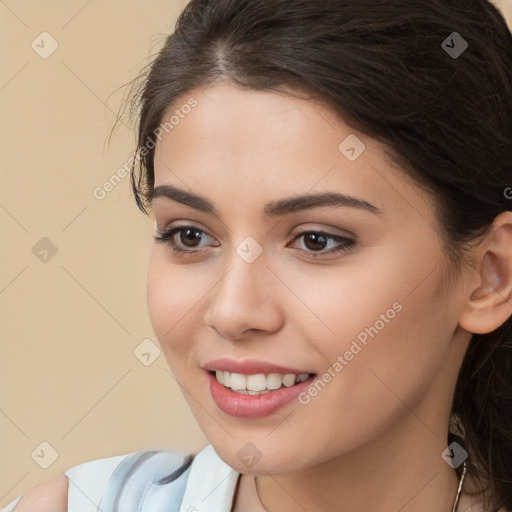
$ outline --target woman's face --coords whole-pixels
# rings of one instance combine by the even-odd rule
[[[451,396],[462,354],[452,341],[461,334],[457,324],[463,290],[446,286],[446,266],[431,204],[424,192],[387,161],[382,144],[354,130],[321,104],[271,92],[253,91],[220,84],[186,94],[169,109],[162,122],[169,121],[155,149],[155,196],[152,202],[156,232],[181,227],[167,242],[152,242],[148,275],[148,304],[151,321],[169,365],[207,439],[226,462],[242,473],[283,473],[309,467],[363,447],[391,441],[405,426],[438,436],[442,452],[445,441]],[[235,392],[248,383],[254,394]],[[171,242],[184,252],[172,253]],[[220,384],[211,370],[219,370]]]

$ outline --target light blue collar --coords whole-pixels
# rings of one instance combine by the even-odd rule
[[[234,494],[238,479],[241,474],[234,470],[221,459],[215,451],[212,445],[208,445],[207,447],[197,454],[192,464],[190,473],[180,509],[179,512],[230,512],[233,502]]]

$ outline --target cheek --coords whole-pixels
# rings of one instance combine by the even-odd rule
[[[386,257],[372,258],[369,250],[367,255],[371,262],[360,259],[357,264],[342,267],[336,272],[326,268],[312,270],[300,280],[295,280],[294,292],[300,297],[304,297],[309,309],[319,320],[314,327],[310,322],[302,324],[308,331],[308,336],[325,365],[324,372],[344,376],[337,378],[324,377],[336,383],[330,389],[341,387],[337,392],[338,396],[351,396],[355,404],[374,400],[376,406],[383,394],[391,394],[379,377],[392,389],[414,398],[435,374],[447,352],[453,329],[456,325],[455,311],[450,311],[449,297],[441,292],[443,280],[436,253],[417,250],[415,255],[403,250],[391,252]],[[351,389],[349,394],[344,386],[349,384]],[[437,269],[429,275],[430,269]]]
[[[318,310],[322,319],[335,331],[335,335],[311,337],[326,364],[318,376],[326,384],[311,388],[301,398],[303,419],[302,430],[307,443],[323,445],[326,438],[332,440],[329,449],[316,455],[320,460],[334,450],[342,452],[377,435],[421,402],[443,364],[449,346],[450,330],[448,301],[440,296],[436,281],[441,278],[436,274],[410,294],[418,280],[404,268],[399,281],[389,272],[380,274],[379,282],[360,274],[358,284],[367,288],[354,287],[357,282],[347,279],[325,284],[330,300],[317,296],[315,304],[322,305]],[[316,297],[310,294],[311,301]]]
[[[150,320],[155,333],[168,361],[171,357],[183,357],[190,350],[193,337],[192,323],[201,313],[208,289],[207,283],[200,279],[200,273],[187,271],[193,267],[180,266],[170,263],[167,249],[160,247],[153,247],[150,253],[147,278],[147,303]]]
[[[350,348],[351,341],[358,337],[363,341],[368,335],[365,330],[376,324],[379,332],[384,332],[399,316],[407,287],[408,276],[403,273],[397,279],[396,270],[396,258],[393,264],[375,252],[368,250],[364,257],[360,255],[335,268],[312,266],[305,272],[302,268],[283,267],[279,270],[284,282],[293,283],[293,292],[304,304],[302,314],[290,320],[294,323],[299,323],[307,330],[304,334],[317,349],[333,361]],[[297,299],[290,295],[290,303]]]

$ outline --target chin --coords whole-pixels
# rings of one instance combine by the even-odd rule
[[[236,438],[227,443],[220,443],[210,442],[221,459],[237,472],[253,476],[264,476],[270,474],[274,475],[294,472],[305,468],[315,463],[308,464],[308,460],[305,456],[304,451],[304,445],[300,446],[289,446],[283,448],[282,442],[257,441],[253,442],[243,440],[243,435],[240,440]]]

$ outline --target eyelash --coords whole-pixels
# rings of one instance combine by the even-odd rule
[[[188,229],[194,230],[196,233],[200,233],[209,236],[206,232],[192,226],[178,226],[162,232],[158,231],[154,237],[156,242],[165,244],[171,249],[172,253],[178,256],[189,256],[201,251],[193,249],[189,250],[180,248],[174,240],[174,235],[175,235]],[[308,230],[300,233],[293,239],[293,242],[306,235],[311,234],[315,234],[329,240],[343,243],[342,247],[337,249],[324,252],[314,251],[305,251],[307,254],[317,258],[329,255],[347,252],[354,249],[357,246],[355,241],[344,237],[331,234],[321,231]]]

